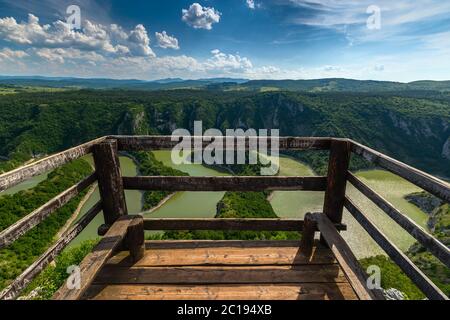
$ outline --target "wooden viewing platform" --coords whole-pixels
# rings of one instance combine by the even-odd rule
[[[278,139],[280,150],[329,150],[330,157],[327,176],[311,177],[283,177],[277,176],[245,177],[122,177],[118,156],[119,151],[143,151],[169,149],[178,143],[167,136],[110,136],[98,139],[0,175],[0,191],[5,190],[27,179],[51,170],[93,152],[96,171],[91,175],[24,217],[0,233],[0,248],[5,248],[94,183],[98,182],[101,199],[69,230],[51,247],[4,290],[0,294],[0,299],[15,299],[26,286],[32,280],[102,211],[106,223],[97,230],[102,239],[80,264],[81,278],[80,288],[64,285],[55,294],[54,299],[287,299],[332,299],[361,300],[384,299],[381,290],[367,287],[367,276],[339,232],[349,232],[341,222],[344,206],[374,240],[429,299],[447,300],[445,294],[399,249],[393,244],[346,194],[346,184],[350,183],[375,204],[445,265],[450,268],[450,251],[447,247],[365,184],[348,170],[351,153],[400,176],[445,201],[450,203],[450,186],[443,181],[348,139],[283,137]],[[136,215],[128,215],[124,189],[179,191],[253,191],[288,190],[325,191],[323,212],[306,214],[303,220],[289,219],[151,219]],[[264,231],[298,231],[302,233],[301,241],[144,241],[144,230],[241,230]],[[250,145],[247,137],[245,147]],[[320,241],[315,239],[320,233]]]
[[[291,300],[302,299],[358,299],[357,295],[330,250],[319,243],[310,257],[303,256],[299,242],[293,241],[164,241],[158,242],[150,241],[145,243],[146,249],[144,257],[135,264],[127,252],[119,252],[109,259],[88,289],[83,298],[92,299],[173,299],[181,300],[200,299],[250,299],[254,300],[267,299],[287,299]]]

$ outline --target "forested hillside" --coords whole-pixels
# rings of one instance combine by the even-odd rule
[[[203,128],[231,128],[280,128],[281,135],[350,137],[412,165],[431,173],[450,177],[450,95],[436,92],[390,93],[314,93],[270,92],[262,93],[183,90],[148,92],[136,91],[107,91],[75,90],[62,92],[26,93],[2,96],[0,103],[0,156],[8,157],[9,161],[0,162],[0,170],[9,170],[29,158],[58,151],[91,139],[108,134],[170,134],[176,128],[192,128],[194,120],[203,120]]]
[[[54,242],[54,238],[57,233],[64,225],[69,217],[72,215],[86,191],[84,192],[50,215],[38,225],[7,247],[0,250],[0,289],[3,289],[11,281],[19,275]],[[92,172],[91,166],[85,161],[80,159],[59,168],[49,173],[48,178],[30,190],[21,191],[12,195],[2,195],[0,198],[0,231],[5,229],[63,191],[75,184]]]

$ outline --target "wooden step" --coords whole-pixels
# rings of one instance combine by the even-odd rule
[[[183,266],[206,265],[293,265],[316,264],[331,264],[335,263],[335,259],[331,251],[320,246],[315,248],[310,258],[303,255],[298,247],[247,247],[246,249],[235,247],[219,247],[191,248],[187,243],[185,247],[172,248],[169,243],[164,247],[148,244],[146,254],[147,255],[133,266],[138,267],[163,266]],[[133,263],[127,252],[121,252],[108,261],[108,265],[129,266],[133,265]]]
[[[239,285],[233,284],[211,285],[206,286],[202,285],[111,285],[94,285],[90,287],[85,297],[97,300],[345,300],[356,300],[357,298],[350,284],[346,283],[324,283],[320,284],[295,284],[273,285],[268,284],[264,285]]]
[[[336,260],[331,250],[316,242],[311,256],[302,255],[299,241],[210,241],[184,240],[182,241],[147,241],[145,255],[136,263],[132,262],[126,251],[116,253],[102,268],[85,294],[84,299],[160,299],[175,300],[210,299],[233,299],[237,300],[252,299],[256,300],[273,299],[301,300],[306,299],[357,299],[355,292],[342,269]]]
[[[224,283],[283,283],[340,282],[346,282],[347,280],[339,265],[334,264],[328,265],[312,265],[290,266],[240,266],[218,267],[205,266],[189,267],[129,267],[105,266],[96,277],[93,284],[193,284]]]

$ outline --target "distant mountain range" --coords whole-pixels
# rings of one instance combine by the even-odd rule
[[[384,81],[362,80],[358,80],[338,78],[333,78],[309,80],[252,80],[237,78],[209,78],[192,80],[188,79],[175,78],[171,78],[149,81],[130,79],[121,80],[101,78],[43,77],[41,76],[0,76],[0,86],[34,86],[56,88],[108,89],[157,90],[190,89],[203,89],[225,91],[288,91],[311,92],[379,92],[408,91],[424,90],[431,91],[450,92],[450,81],[434,81],[426,80],[407,83]]]
[[[232,83],[238,85],[249,81],[248,79],[228,78],[214,78],[191,80],[187,80],[179,78],[170,78],[151,81],[147,81],[132,79],[125,79],[89,78],[54,77],[30,76],[0,76],[0,85],[25,86],[33,86],[57,88],[68,88],[72,87],[76,88],[105,89],[119,88],[122,89],[149,90],[180,89],[187,88],[191,89],[196,88],[202,88],[210,85]]]

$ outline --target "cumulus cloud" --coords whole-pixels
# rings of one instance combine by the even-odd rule
[[[198,3],[194,3],[187,9],[182,9],[182,21],[186,22],[190,26],[196,29],[202,29],[211,30],[214,23],[218,23],[220,20],[221,13],[212,7],[203,7]]]
[[[20,59],[29,56],[27,53],[21,50],[12,50],[9,48],[3,48],[5,49],[0,50],[0,60],[10,60],[12,61],[16,59],[16,58]]]
[[[7,41],[20,45],[26,45],[38,48],[73,48],[81,50],[94,50],[106,54],[146,56],[154,56],[146,29],[143,25],[137,25],[134,29],[127,33],[120,27],[114,24],[108,26],[94,23],[86,19],[82,30],[77,30],[71,29],[67,23],[59,20],[51,24],[40,25],[39,18],[32,14],[28,14],[28,21],[19,23],[12,17],[8,17],[0,19],[0,38]]]
[[[43,48],[39,49],[35,49],[31,50],[36,56],[49,62],[56,62],[61,64],[69,61],[76,60],[77,64],[81,64],[85,62],[92,65],[97,64],[95,63],[100,62],[106,61],[105,57],[93,51],[84,51],[76,49],[70,48]]]
[[[248,8],[253,9],[255,9],[255,4],[254,0],[246,0],[246,5],[247,3]]]
[[[162,33],[156,32],[155,33],[155,34],[157,41],[159,47],[166,49],[168,48],[178,50],[179,48],[178,40],[174,37],[167,34],[166,31],[162,31]]]
[[[217,49],[211,50],[212,57],[208,59],[204,64],[206,69],[215,70],[219,69],[228,72],[244,71],[252,68],[253,67],[252,63],[249,59],[245,57],[241,57],[240,55],[226,54]]]

